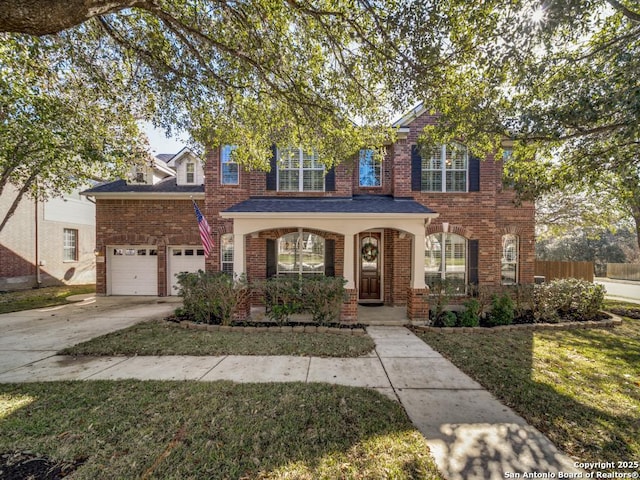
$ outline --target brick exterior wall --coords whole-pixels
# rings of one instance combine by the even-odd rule
[[[459,193],[416,192],[411,190],[411,150],[424,126],[435,121],[435,117],[425,114],[411,122],[408,137],[387,148],[387,154],[382,167],[382,187],[361,188],[359,184],[357,159],[351,159],[335,168],[335,192],[279,192],[266,189],[266,173],[240,170],[238,185],[221,185],[219,149],[210,149],[205,156],[205,200],[198,202],[211,226],[215,249],[206,262],[208,271],[220,271],[220,236],[226,233],[233,233],[233,220],[221,218],[220,213],[235,204],[254,196],[280,196],[293,197],[332,196],[343,197],[355,194],[385,194],[412,198],[440,214],[426,229],[426,234],[441,232],[445,221],[449,224],[449,231],[479,242],[479,285],[499,287],[501,280],[501,238],[505,233],[519,236],[519,283],[533,283],[534,270],[534,208],[531,202],[516,206],[514,193],[502,187],[502,160],[489,157],[480,163],[480,191]],[[158,293],[166,296],[166,245],[201,245],[191,203],[187,200],[97,200],[97,245],[104,250],[105,245],[128,244],[149,244],[158,246]],[[383,300],[388,305],[407,305],[409,318],[422,319],[428,309],[428,297],[424,291],[410,289],[413,248],[413,237],[398,230],[385,229],[383,233]],[[258,280],[266,278],[266,241],[296,230],[300,225],[292,224],[290,229],[262,231],[246,237],[246,260],[248,280]],[[335,241],[335,273],[342,276],[344,259],[344,237],[333,233],[304,229]],[[357,290],[349,290],[349,301],[345,303],[342,316],[345,320],[357,317]],[[106,293],[105,263],[98,263],[98,293]],[[260,304],[260,299],[253,295],[250,304]]]
[[[152,245],[157,247],[158,296],[167,296],[167,280],[166,259],[167,245],[190,245],[201,247],[199,232],[191,200],[116,200],[98,199],[96,203],[96,248],[100,250],[103,256],[107,255],[106,246],[113,245]],[[106,262],[97,262],[97,294],[107,294]]]
[[[516,205],[514,192],[504,188],[502,184],[502,160],[489,157],[480,162],[480,191],[459,193],[419,192],[411,190],[411,146],[416,144],[419,135],[426,125],[434,123],[438,118],[424,113],[411,123],[408,138],[399,140],[393,147],[393,179],[395,196],[411,197],[435,211],[440,215],[427,230],[427,234],[442,232],[442,222],[449,222],[449,231],[463,236],[468,239],[479,241],[479,284],[499,286],[501,281],[501,247],[502,235],[510,232],[519,236],[519,283],[532,283],[534,274],[535,244],[534,246],[535,233],[534,206],[532,202],[525,202],[520,206]]]

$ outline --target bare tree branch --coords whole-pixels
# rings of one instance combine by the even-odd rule
[[[632,21],[636,23],[640,23],[640,13],[631,10],[627,7],[621,3],[616,0],[607,0],[608,3],[614,8],[622,13],[626,17]]]
[[[20,202],[25,194],[33,184],[37,176],[37,170],[28,178],[20,189],[16,197],[12,203],[11,206],[5,215],[0,226],[0,233],[4,228],[9,220],[14,214]]]

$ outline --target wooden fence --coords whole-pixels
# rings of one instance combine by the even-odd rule
[[[640,264],[611,263],[607,263],[607,278],[617,279],[630,280],[640,281]]]
[[[593,282],[594,278],[594,262],[547,261],[535,260],[535,276],[541,276],[545,277],[545,281],[550,281],[555,279],[570,278],[575,278]]]

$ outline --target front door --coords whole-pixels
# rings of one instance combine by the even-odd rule
[[[381,234],[378,232],[366,232],[359,235],[360,273],[359,301],[380,301],[381,299]]]

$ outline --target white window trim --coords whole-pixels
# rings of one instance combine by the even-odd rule
[[[438,169],[425,168],[425,163],[431,159],[422,158],[421,173],[421,177],[424,172],[439,172],[441,175],[441,190],[424,190],[421,188],[421,191],[425,192],[442,193],[464,193],[469,192],[469,168],[470,158],[468,148],[464,145],[460,143],[456,144],[464,148],[466,152],[466,169],[446,169],[446,162],[447,144],[440,145],[440,168]],[[447,182],[447,172],[451,173],[456,172],[461,172],[463,171],[466,173],[465,178],[466,182],[464,190],[446,190]],[[422,177],[421,179],[421,185],[422,187]]]
[[[464,240],[465,252],[464,251],[465,257],[464,286],[464,291],[458,295],[465,295],[468,286],[469,278],[468,280],[469,272],[469,243],[468,239],[460,235],[449,233],[451,232],[440,232],[425,236],[425,240],[432,235],[438,235],[440,238],[440,243],[441,247],[440,252],[440,261],[441,269],[438,273],[440,274],[440,280],[446,280],[447,276],[446,249],[446,237],[448,236],[455,235]],[[429,287],[428,283],[425,277],[425,282]],[[443,236],[445,237],[445,241],[443,243]],[[425,256],[426,254],[426,247],[425,249]],[[432,292],[433,294],[437,292]],[[425,276],[426,278],[426,271]]]
[[[233,273],[234,263],[235,252],[233,250],[234,243],[234,239],[233,234],[229,233],[221,235],[220,246],[220,272]],[[227,235],[231,240],[232,249],[231,250],[231,260],[224,260],[224,255],[223,244],[224,246],[222,239]],[[230,264],[231,268],[230,272],[226,271],[224,267]]]
[[[239,164],[236,162],[231,160],[231,156],[229,156],[229,159],[226,163],[224,160],[223,152],[226,147],[229,147],[230,152],[238,146],[235,145],[223,145],[220,149],[220,185],[239,185],[240,181],[240,171]],[[224,167],[225,164],[233,164],[237,166],[237,174],[235,182],[225,182]]]
[[[501,242],[503,245],[504,237],[509,236],[515,238],[515,257],[513,261],[506,260],[504,253],[504,245],[501,246],[501,285],[517,285],[519,280],[519,269],[520,243],[520,239],[518,235],[506,234],[501,237]],[[515,265],[515,277],[513,283],[505,283],[502,278],[502,268],[506,265]]]
[[[196,180],[196,173],[195,162],[187,162],[185,165],[185,183],[188,184],[195,184]],[[192,176],[191,181],[189,181],[189,177],[190,173]],[[189,167],[191,167],[192,171],[189,171]]]
[[[320,275],[324,276],[326,271],[326,240],[325,238],[311,232],[306,231],[302,228],[298,228],[297,232],[291,232],[277,238],[276,245],[276,257],[279,257],[279,243],[280,239],[287,235],[296,234],[296,243],[301,242],[303,234],[307,233],[315,235],[323,240],[324,244],[323,252],[324,256],[323,261],[323,267],[322,271],[304,271],[302,259],[300,259],[298,271],[290,270],[292,271],[281,271],[279,261],[276,261],[276,275]],[[302,249],[296,248],[297,251],[302,252]],[[295,258],[294,260],[294,266],[295,264]]]
[[[302,147],[297,147],[298,151],[298,190],[282,190],[280,187],[280,173],[281,169],[280,164],[280,155],[281,149],[277,148],[277,163],[276,161],[277,176],[276,181],[277,191],[289,192],[293,193],[298,192],[324,192],[326,187],[324,177],[325,168],[324,165],[320,168],[304,168],[304,163],[303,159],[304,151]],[[323,173],[322,190],[304,190],[304,171],[322,171]],[[286,168],[287,171],[295,171],[295,168],[292,169]],[[285,147],[292,149],[297,148],[295,147]]]
[[[374,151],[370,149],[359,149],[358,174],[358,184],[360,188],[381,188],[383,185],[383,176],[382,161],[381,159],[377,159]],[[372,156],[371,158],[374,165],[373,168],[375,168],[375,164],[377,163],[379,170],[379,178],[378,176],[379,183],[376,185],[362,185],[361,180],[361,163],[363,159],[361,154],[366,151],[372,152]]]
[[[73,263],[79,261],[79,233],[78,229],[64,228],[63,231],[63,263]],[[75,232],[74,235],[73,258],[71,259],[67,258],[67,251],[70,251],[72,249],[67,244],[67,232]]]

